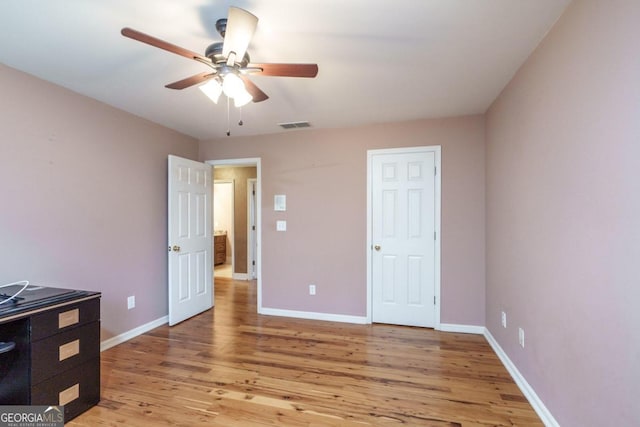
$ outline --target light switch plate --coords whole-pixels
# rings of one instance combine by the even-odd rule
[[[286,221],[284,220],[278,220],[276,223],[276,230],[279,231],[286,231]]]

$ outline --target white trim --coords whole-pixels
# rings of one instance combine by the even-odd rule
[[[258,179],[250,178],[247,181],[247,256],[247,280],[254,279],[256,266],[254,261],[255,261],[255,244],[254,232],[258,229],[253,230],[251,225],[256,225],[255,217],[256,207],[254,193]]]
[[[445,332],[464,333],[471,334],[484,335],[485,331],[485,327],[481,326],[474,325],[452,324],[440,323],[439,327],[434,329]]]
[[[373,156],[381,154],[392,154],[430,151],[435,153],[435,162],[436,172],[434,186],[435,184],[435,233],[436,231],[434,262],[435,267],[434,276],[434,293],[436,300],[434,312],[434,329],[440,329],[441,303],[441,209],[441,146],[437,145],[435,146],[425,146],[383,149],[367,150],[367,232],[366,251],[367,267],[366,278],[367,282],[366,303],[366,317],[367,323],[372,323],[372,253],[371,249],[373,244],[372,237],[372,176],[371,178]]]
[[[485,328],[484,335],[496,354],[512,377],[513,379],[520,389],[542,421],[547,427],[559,427],[560,425],[555,419],[539,397],[507,355],[492,335],[489,330]]]
[[[256,189],[256,242],[257,250],[256,257],[257,267],[256,272],[257,276],[256,280],[257,296],[257,312],[260,313],[262,308],[262,253],[261,249],[262,245],[262,239],[261,235],[262,225],[261,221],[262,217],[261,213],[262,199],[261,159],[260,157],[255,158],[227,159],[204,161],[214,167],[217,166],[236,166],[238,167],[255,166],[257,170],[256,177],[257,182]]]
[[[115,346],[145,333],[158,327],[168,323],[168,316],[164,316],[160,318],[135,328],[117,336],[113,337],[101,342],[100,347],[101,352],[109,349]]]
[[[258,312],[264,315],[288,317],[324,321],[329,321],[346,323],[363,324],[368,323],[366,317],[362,316],[343,315],[326,313],[312,312],[289,310],[269,308],[264,307]]]
[[[239,280],[246,281],[250,280],[249,278],[249,274],[247,273],[237,273],[233,272],[232,275],[232,279],[235,280]]]
[[[428,147],[435,149],[435,165],[436,169],[435,178],[435,230],[436,234],[435,249],[435,269],[434,273],[435,287],[435,297],[437,302],[435,306],[435,328],[439,328],[441,325],[441,205],[442,201],[441,184],[442,169],[441,160],[441,146],[437,146],[433,147]]]

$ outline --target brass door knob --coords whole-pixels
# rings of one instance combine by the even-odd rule
[[[380,251],[381,247],[380,245],[375,245],[374,248],[376,251]]]
[[[174,245],[172,248],[173,251],[175,252],[179,252],[181,248],[179,247],[181,246]]]

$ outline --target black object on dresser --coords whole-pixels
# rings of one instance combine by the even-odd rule
[[[66,422],[98,403],[100,399],[100,293],[94,292],[35,286],[29,286],[14,300],[0,305],[0,405],[64,405]],[[2,294],[13,295],[21,286],[1,288]]]

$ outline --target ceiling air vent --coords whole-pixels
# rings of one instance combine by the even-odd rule
[[[310,123],[306,121],[300,121],[298,122],[293,122],[279,123],[278,125],[284,129],[306,128],[310,127]]]

